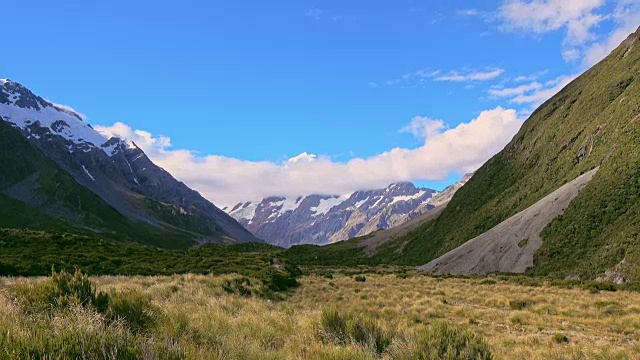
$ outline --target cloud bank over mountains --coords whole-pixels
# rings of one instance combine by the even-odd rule
[[[119,136],[133,141],[147,153],[152,160],[220,206],[228,205],[247,200],[258,200],[266,196],[293,196],[313,193],[328,194],[345,194],[357,190],[380,188],[397,181],[426,180],[444,180],[451,174],[463,174],[476,169],[506,145],[518,131],[525,117],[546,100],[558,92],[580,74],[565,74],[543,80],[548,71],[509,78],[505,69],[498,67],[483,67],[452,70],[421,70],[405,73],[402,77],[384,82],[374,81],[368,83],[369,88],[377,88],[382,85],[410,85],[440,82],[458,83],[468,86],[487,83],[486,95],[490,98],[507,104],[480,112],[475,118],[452,127],[447,126],[446,121],[425,116],[416,116],[398,132],[410,134],[420,140],[421,145],[414,148],[391,148],[374,156],[337,161],[327,155],[316,154],[310,149],[285,161],[250,161],[217,155],[204,155],[192,149],[173,149],[169,137],[135,129],[121,122],[95,128],[107,136]],[[461,16],[482,18],[490,26],[506,32],[536,36],[554,32],[563,32],[563,39],[560,48],[564,60],[586,68],[601,60],[640,24],[640,0],[506,0],[490,13],[472,9],[461,11]],[[326,15],[325,11],[315,9],[306,15],[319,21]],[[609,30],[599,35],[596,29],[606,23]]]
[[[314,193],[327,194],[344,194],[363,189],[381,188],[398,181],[417,180],[442,180],[452,173],[463,174],[474,170],[505,146],[520,128],[522,121],[515,110],[498,107],[491,110],[482,111],[476,118],[448,129],[444,122],[423,117],[417,117],[403,130],[423,139],[423,145],[416,148],[395,148],[367,158],[354,158],[346,162],[336,162],[329,157],[305,152],[284,162],[248,161],[217,155],[202,155],[191,149],[172,149],[170,137],[152,134],[146,131],[132,128],[126,124],[118,122],[110,126],[95,126],[97,130],[107,137],[118,136],[135,142],[156,163],[219,206],[229,205],[242,201],[276,195],[291,196]]]

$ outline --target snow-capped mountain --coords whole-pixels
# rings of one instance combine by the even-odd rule
[[[448,202],[458,188],[464,184],[470,176],[466,176],[461,182],[453,185],[441,192],[426,188],[416,188],[412,183],[406,182],[392,184],[386,188],[378,190],[358,191],[348,195],[314,195],[294,197],[268,197],[259,202],[247,202],[223,209],[258,237],[271,244],[287,247],[300,244],[313,244],[322,245],[366,235],[379,229],[387,229],[403,223]]]
[[[172,177],[168,172],[157,166],[132,142],[117,138],[107,139],[83,120],[82,116],[63,106],[52,103],[35,94],[19,83],[6,79],[0,79],[0,118],[18,130],[60,168],[70,174],[76,182],[94,192],[105,202],[127,218],[165,230],[179,233],[196,241],[253,241],[258,240],[233,219],[197,193]],[[83,214],[69,214],[68,209],[61,211],[61,206],[53,201],[44,201],[36,196],[38,184],[21,184],[30,191],[12,192],[12,197],[31,206],[40,207],[45,204],[44,209],[51,215],[75,219]],[[8,194],[0,186],[0,194]],[[0,168],[0,181],[4,175]],[[37,179],[39,174],[33,174],[32,178]]]

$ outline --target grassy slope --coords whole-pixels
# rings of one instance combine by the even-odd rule
[[[592,182],[570,206],[562,217],[554,222],[544,233],[545,242],[536,257],[535,274],[553,274],[562,275],[570,273],[592,276],[614,266],[626,256],[637,258],[640,247],[638,216],[640,185],[640,123],[638,119],[640,112],[640,46],[636,41],[635,46],[622,45],[602,62],[581,76],[535,111],[508,146],[479,169],[469,183],[458,191],[447,208],[438,219],[425,225],[395,244],[407,242],[401,254],[389,254],[393,247],[387,249],[387,257],[402,263],[413,264],[424,263],[490,229],[510,216],[528,207],[544,196],[579,175],[601,164],[601,169]],[[588,154],[580,159],[582,153]]]

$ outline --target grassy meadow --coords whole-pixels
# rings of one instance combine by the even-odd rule
[[[106,276],[93,277],[65,274],[35,278],[0,278],[0,359],[431,359],[635,359],[640,352],[640,293],[627,291],[603,291],[553,286],[529,286],[498,278],[471,279],[430,277],[420,275],[366,273],[357,275],[326,272],[322,275],[306,275],[298,278],[298,286],[285,292],[267,292],[262,282],[238,275]]]

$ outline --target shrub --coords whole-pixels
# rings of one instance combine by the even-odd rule
[[[113,292],[105,293],[96,291],[87,276],[78,270],[73,275],[62,270],[57,274],[54,270],[50,279],[34,284],[19,286],[16,290],[17,299],[28,313],[49,313],[55,310],[65,310],[73,306],[78,306],[91,309],[104,315],[107,320],[111,322],[119,320],[126,324],[134,333],[145,330],[155,323],[158,311],[152,305],[149,297],[137,291],[123,292]]]
[[[156,323],[158,311],[151,303],[151,299],[144,294],[137,291],[130,291],[125,293],[121,292],[111,292],[108,297],[108,307],[105,313],[106,318],[110,320],[120,320],[126,323],[133,332],[145,331]]]
[[[398,278],[403,279],[405,279],[409,276],[405,273],[399,273],[395,276]]]
[[[267,271],[263,279],[263,283],[268,289],[272,291],[279,292],[285,291],[289,289],[297,287],[298,283],[295,276],[288,272],[274,270]]]
[[[557,333],[552,336],[552,340],[556,343],[560,344],[567,343],[569,342],[569,338],[565,335],[561,333]]]
[[[43,312],[55,309],[64,309],[74,305],[85,307],[93,305],[100,310],[105,309],[108,302],[108,298],[106,294],[96,292],[87,276],[77,269],[74,274],[69,273],[63,270],[58,273],[53,268],[51,279],[34,284],[24,285],[17,287],[16,292],[18,299],[28,312]]]
[[[331,273],[325,273],[323,276],[328,279],[333,279],[333,274]]]
[[[253,289],[250,278],[245,277],[241,277],[230,280],[225,280],[222,285],[223,290],[228,293],[233,294],[237,294],[241,296],[245,296],[248,297],[253,295]]]
[[[524,247],[528,244],[529,240],[529,238],[525,238],[525,239],[520,240],[517,245],[518,245],[519,248],[523,248]]]
[[[585,284],[584,287],[586,289],[593,293],[594,290],[605,291],[615,292],[618,290],[618,286],[616,284],[608,282],[596,282],[590,281]]]
[[[513,310],[522,310],[532,305],[532,302],[523,300],[513,300],[509,301],[509,307]]]
[[[354,278],[355,281],[358,282],[366,282],[366,277],[363,275],[356,275]]]
[[[392,338],[387,332],[382,329],[376,321],[368,318],[358,317],[351,315],[341,315],[336,308],[327,308],[322,311],[320,326],[320,336],[323,341],[327,342],[331,342],[343,345],[350,343],[370,347],[378,353],[383,353],[390,344]]]
[[[283,292],[298,286],[297,277],[302,275],[302,271],[296,266],[292,264],[283,262],[277,259],[272,259],[270,266],[258,272],[256,276],[257,279],[261,280],[266,289],[259,295],[268,296],[273,292]]]
[[[436,359],[459,360],[489,360],[494,359],[489,346],[485,339],[479,336],[470,330],[464,330],[453,327],[445,323],[440,322],[415,334],[406,345],[395,349],[393,358],[396,360],[427,360]]]

